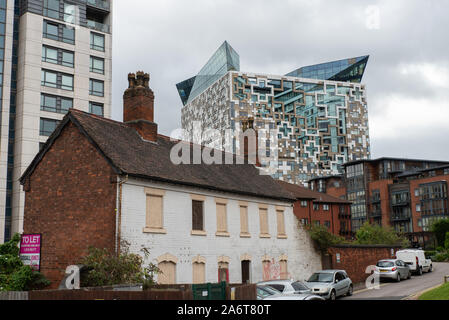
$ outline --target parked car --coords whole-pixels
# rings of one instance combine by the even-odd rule
[[[314,273],[306,282],[307,286],[311,288],[313,293],[321,296],[327,299],[334,300],[339,297],[345,295],[351,296],[353,292],[353,285],[351,280],[347,275],[346,271],[342,270],[325,270]]]
[[[258,284],[257,287],[257,299],[260,300],[324,300],[322,297],[308,293],[304,294],[283,294],[279,291],[273,288],[268,285],[264,285]]]
[[[405,262],[409,267],[412,272],[418,275],[422,275],[423,272],[432,272],[433,270],[432,260],[426,258],[424,250],[418,249],[407,249],[405,250],[401,250],[396,252],[396,258],[401,260]]]
[[[277,290],[283,294],[296,294],[300,293],[303,294],[308,294],[312,293],[311,289],[306,285],[303,283],[299,281],[289,280],[270,280],[272,281],[267,281],[259,283],[258,285],[267,285]]]
[[[411,279],[411,272],[409,267],[404,261],[397,259],[385,259],[380,261],[376,264],[376,268],[374,272],[381,279],[388,279],[395,280],[399,282],[403,279]]]

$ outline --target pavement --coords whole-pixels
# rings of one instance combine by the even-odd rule
[[[444,281],[444,276],[449,275],[449,263],[433,263],[433,272],[429,273],[425,273],[421,276],[414,276],[409,280],[403,280],[399,283],[387,281],[380,283],[380,289],[367,289],[364,284],[356,284],[354,287],[354,291],[353,296],[340,298],[342,300],[414,300],[418,299],[420,295],[427,291],[442,285]]]

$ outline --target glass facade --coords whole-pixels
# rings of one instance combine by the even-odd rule
[[[358,83],[361,83],[365,71],[369,56],[363,56],[359,57],[324,63],[300,68],[286,75],[295,77],[325,80],[329,80]]]
[[[177,86],[179,94],[184,105],[190,102],[209,87],[215,82],[222,77],[229,71],[240,71],[240,58],[236,51],[225,41],[196,76],[180,83]]]

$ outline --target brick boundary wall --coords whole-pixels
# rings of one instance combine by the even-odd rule
[[[376,265],[379,260],[395,258],[396,252],[400,250],[401,246],[370,245],[340,245],[329,248],[328,251],[331,257],[331,264],[333,269],[338,269],[345,270],[354,284],[364,283],[370,274],[365,272],[368,266],[372,265]],[[337,254],[340,254],[340,262],[337,262]],[[394,253],[392,256],[392,249]]]

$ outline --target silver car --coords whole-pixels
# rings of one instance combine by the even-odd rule
[[[257,300],[315,300],[319,301],[320,300],[324,300],[322,297],[308,293],[300,294],[283,294],[279,291],[267,285],[263,285],[257,284]]]
[[[386,260],[381,260],[377,262],[376,268],[374,272],[375,275],[379,276],[380,279],[390,279],[399,282],[403,279],[411,279],[411,272],[410,268],[404,261],[397,259],[384,259]]]
[[[342,270],[324,270],[314,273],[306,282],[307,286],[311,288],[313,293],[323,297],[327,299],[334,300],[339,297],[346,295],[351,296],[353,293],[353,285],[351,280],[347,275],[346,271]]]
[[[270,281],[261,282],[257,285],[267,285],[277,290],[283,294],[297,294],[299,293],[304,294],[308,294],[312,293],[311,289],[306,285],[303,283],[299,281],[289,280],[274,280]]]

